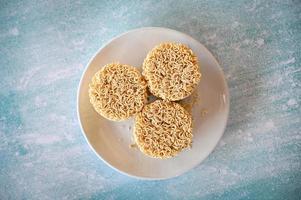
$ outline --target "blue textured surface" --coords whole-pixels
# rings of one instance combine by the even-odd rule
[[[227,1],[210,0],[202,1],[67,1],[1,1],[0,7],[0,199],[191,199],[301,199],[301,25],[301,2],[297,0],[261,0],[251,1],[247,0]],[[178,178],[162,181],[142,181],[129,178],[114,171],[97,158],[89,148],[80,131],[76,116],[76,95],[78,82],[86,64],[93,54],[106,42],[113,37],[128,30],[145,26],[164,26],[184,32],[194,37],[210,49],[219,61],[224,70],[229,85],[231,97],[231,108],[229,122],[223,138],[213,153],[199,166]]]

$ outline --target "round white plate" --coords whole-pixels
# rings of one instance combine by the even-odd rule
[[[164,28],[151,27],[133,30],[125,33],[115,38],[99,50],[86,67],[80,82],[78,92],[78,100],[77,105],[79,121],[84,135],[91,147],[100,158],[111,167],[124,174],[138,178],[151,179],[166,179],[180,175],[196,166],[208,156],[213,150],[222,136],[227,122],[229,107],[229,98],[227,85],[220,67],[217,61],[207,49],[196,40],[187,35],[177,31]],[[183,151],[176,157],[164,160],[151,158],[143,154],[136,148],[129,148],[132,143],[133,119],[122,122],[112,122],[102,117],[95,112],[89,101],[88,90],[88,86],[93,75],[105,64],[118,61],[123,64],[129,64],[138,67],[142,65],[143,61],[147,54],[155,45],[167,41],[172,41],[186,44],[197,54],[200,63],[202,76],[198,89],[199,103],[193,107],[194,126],[193,131],[194,136],[192,148]],[[204,117],[204,110],[208,113]]]

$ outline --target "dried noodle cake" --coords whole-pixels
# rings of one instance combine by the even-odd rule
[[[148,83],[149,89],[152,94],[163,99],[171,101],[175,101],[183,99],[188,96],[193,92],[200,80],[201,74],[199,68],[198,60],[196,56],[189,47],[183,44],[177,43],[162,43],[157,46],[150,51],[144,61],[143,66],[143,74]]]
[[[99,71],[94,75],[90,84],[89,85],[89,93],[90,101],[96,111],[101,115],[106,118],[110,120],[117,121],[125,120],[141,111],[143,107],[147,100],[147,85],[141,74],[135,67],[127,65],[116,63],[106,65]]]
[[[190,114],[181,106],[177,103],[163,100],[157,100],[154,102],[144,106],[143,110],[137,115],[135,119],[134,134],[134,138],[137,145],[142,152],[147,155],[151,157],[158,158],[169,158],[174,156],[178,154],[181,150],[190,146],[192,142],[192,118]]]

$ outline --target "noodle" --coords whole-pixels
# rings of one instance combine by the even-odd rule
[[[144,61],[143,66],[143,74],[148,84],[150,92],[154,95],[163,99],[171,101],[175,101],[183,99],[188,96],[193,92],[200,80],[201,75],[199,69],[198,61],[197,58],[190,48],[184,45],[179,43],[162,43],[150,51]]]
[[[147,155],[156,158],[167,158],[172,157],[178,154],[181,150],[190,146],[192,142],[192,117],[183,107],[178,104],[174,102],[170,102],[162,100],[156,100],[156,101],[145,106],[141,112],[137,115],[135,119],[134,136],[135,141],[141,151]]]
[[[89,85],[89,93],[90,101],[96,111],[101,115],[109,120],[118,121],[124,120],[141,111],[143,107],[147,100],[147,87],[146,82],[143,78],[138,70],[134,67],[117,63],[113,63],[106,65],[99,71],[93,76],[92,81]]]

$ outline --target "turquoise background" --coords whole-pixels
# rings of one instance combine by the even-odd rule
[[[297,0],[253,0],[157,1],[58,1],[54,0],[38,1],[33,0],[15,1],[6,1],[0,0],[0,199],[185,199],[301,199],[301,8],[301,2]],[[85,66],[94,53],[111,38],[128,30],[147,26],[159,26],[171,28],[191,35],[211,50],[222,66],[229,86],[231,98],[231,109],[227,128],[223,137],[215,150],[203,163],[187,173],[177,178],[161,181],[145,181],[133,179],[120,174],[106,166],[89,148],[80,130],[76,115],[76,94],[79,81]]]

